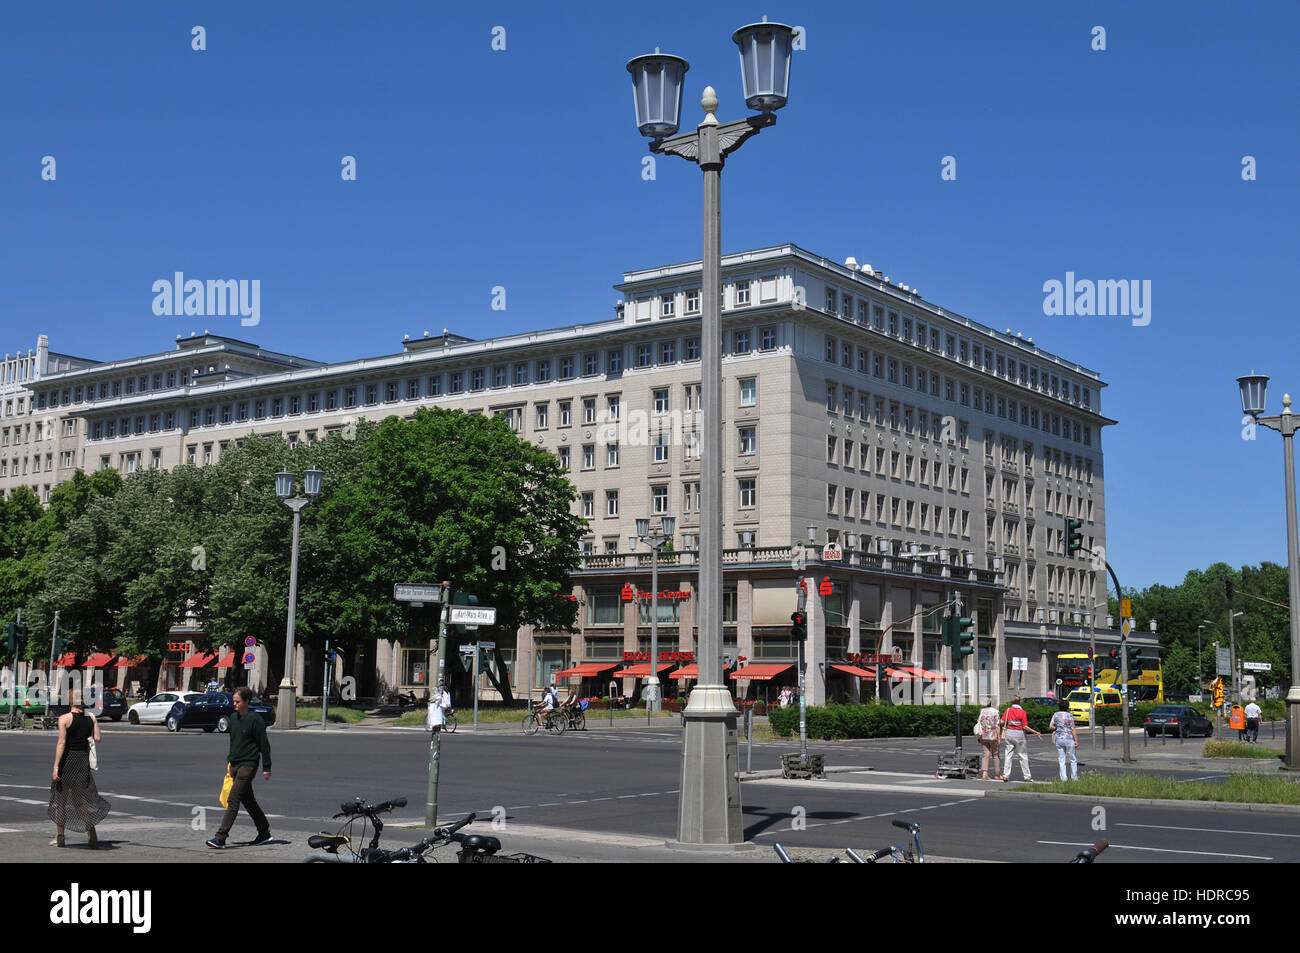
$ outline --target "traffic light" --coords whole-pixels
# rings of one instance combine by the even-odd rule
[[[1231,579],[1225,579],[1225,590],[1227,599],[1231,601],[1233,597],[1233,583]]]
[[[1130,644],[1126,646],[1129,676],[1132,677],[1141,675],[1142,671],[1142,665],[1140,657],[1140,647]]]
[[[472,594],[456,591],[453,595],[452,605],[478,606],[479,602],[478,596]],[[464,624],[448,625],[448,633],[458,635],[465,635],[468,630]]]
[[[1112,667],[1118,671],[1119,665],[1120,654],[1118,649],[1112,648],[1108,653],[1111,667]]]
[[[22,644],[25,640],[27,635],[27,626],[19,621],[7,624],[5,642],[6,652],[16,660]]]
[[[800,611],[796,611],[791,614],[791,622],[790,635],[792,640],[801,642],[806,640],[807,632],[807,625],[806,614]]]
[[[975,633],[968,631],[973,625],[973,619],[969,617],[950,615],[944,619],[944,634],[943,641],[953,649],[953,665],[959,664],[962,660],[974,653],[973,641]]]
[[[1069,518],[1065,519],[1066,556],[1073,556],[1082,549],[1083,539],[1081,532],[1082,521],[1075,518]]]
[[[52,647],[52,652],[56,660],[62,657],[67,651],[69,644],[67,639],[62,636],[54,636]]]

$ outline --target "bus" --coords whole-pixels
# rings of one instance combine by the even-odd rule
[[[1090,684],[1093,669],[1090,657],[1086,654],[1062,654],[1057,656],[1056,665],[1056,677],[1060,682],[1058,697],[1064,698],[1072,692],[1081,688],[1087,688]]]
[[[1130,696],[1137,702],[1149,702],[1164,703],[1162,668],[1158,660],[1152,667],[1149,660],[1144,660],[1144,667],[1141,675],[1129,681]],[[1115,667],[1099,668],[1097,675],[1097,686],[1113,685],[1118,690],[1121,680],[1119,671]],[[1107,659],[1106,664],[1113,666],[1114,662]],[[1098,656],[1099,666],[1102,658]]]

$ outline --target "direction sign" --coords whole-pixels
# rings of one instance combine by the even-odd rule
[[[429,603],[441,603],[443,599],[443,587],[439,585],[415,584],[395,584],[393,598],[398,601]]]
[[[1242,666],[1245,670],[1252,671],[1271,671],[1271,663],[1254,662],[1248,661],[1243,661]]]
[[[1231,659],[1231,653],[1229,648],[1218,648],[1216,654],[1216,674],[1226,676],[1231,676],[1232,672]]]
[[[453,605],[448,608],[450,613],[448,621],[451,624],[482,625],[494,625],[496,621],[496,607],[487,607],[457,606]]]
[[[485,650],[492,650],[496,648],[496,643],[493,641],[479,641],[477,644],[480,649]]]

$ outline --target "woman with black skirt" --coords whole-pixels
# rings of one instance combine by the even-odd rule
[[[96,825],[108,815],[111,806],[98,794],[90,766],[88,741],[92,736],[97,744],[101,741],[101,731],[94,716],[85,714],[80,690],[75,691],[72,698],[71,711],[58,719],[59,733],[55,756],[48,815],[57,827],[57,837],[51,844],[60,848],[65,846],[65,828],[88,833],[88,845],[92,850],[97,847]]]

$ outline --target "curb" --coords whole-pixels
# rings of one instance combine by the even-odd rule
[[[1081,795],[1058,794],[1047,792],[1027,792],[992,790],[984,794],[984,798],[1019,800],[1062,800],[1079,803],[1107,805],[1137,805],[1161,807],[1176,810],[1206,810],[1239,813],[1264,813],[1290,815],[1300,815],[1300,806],[1290,805],[1148,798],[1129,798],[1105,796],[1093,797]]]

